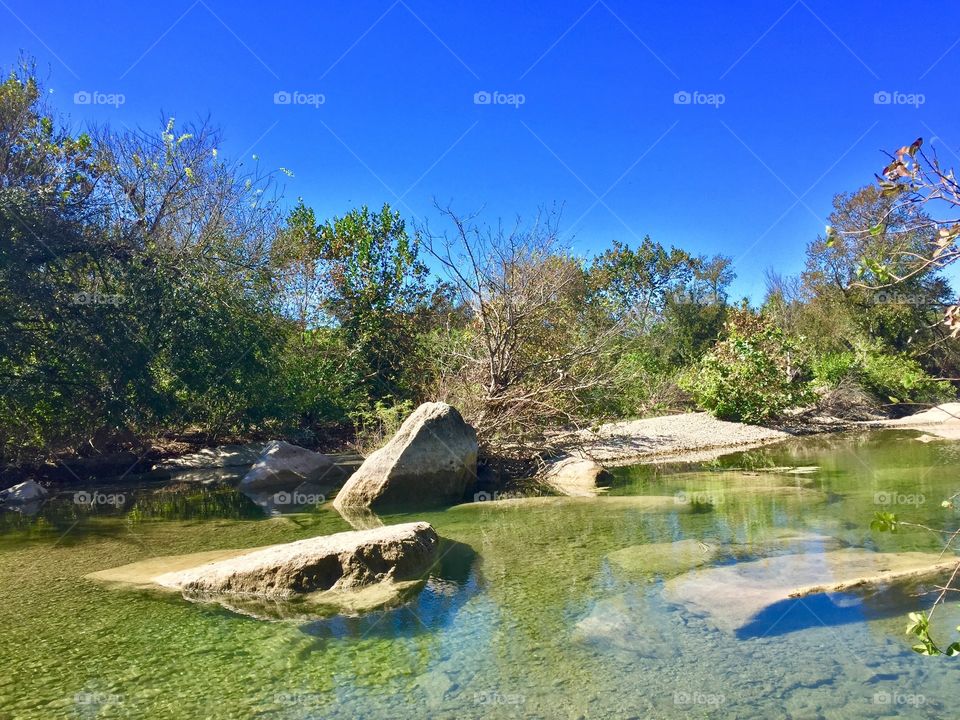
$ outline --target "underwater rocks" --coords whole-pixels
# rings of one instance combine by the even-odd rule
[[[440,402],[422,404],[404,422],[392,439],[383,447],[371,454],[337,494],[333,506],[339,510],[346,507],[425,506],[458,503],[476,480],[478,444],[475,431],[452,406]]]
[[[651,576],[672,576],[711,562],[718,554],[721,548],[720,544],[712,540],[706,542],[694,539],[687,539],[675,542],[651,543],[626,547],[608,554],[607,558],[614,567],[630,575]]]
[[[760,627],[768,619],[775,625],[791,611],[794,604],[818,617],[827,617],[831,608],[854,605],[856,598],[832,597],[836,594],[859,590],[878,589],[915,580],[937,577],[951,571],[957,563],[957,558],[943,558],[936,554],[916,552],[881,553],[855,548],[781,555],[752,561],[694,570],[669,580],[664,585],[665,598],[697,615],[706,617],[718,628],[741,634],[751,627]],[[812,595],[830,604],[826,610],[817,610]]]

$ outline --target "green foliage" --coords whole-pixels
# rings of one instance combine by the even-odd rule
[[[907,635],[913,635],[920,641],[911,648],[916,652],[926,656],[943,655],[952,657],[960,655],[960,641],[955,641],[942,650],[930,634],[929,619],[929,613],[911,612],[909,616],[909,621],[906,631]],[[960,626],[956,629],[960,632]]]
[[[955,392],[949,383],[930,377],[916,360],[904,355],[883,350],[875,346],[861,350],[827,353],[812,362],[814,382],[830,387],[836,387],[846,380],[853,381],[880,402],[886,404],[913,403],[917,404],[942,402],[954,398]]]
[[[686,374],[681,383],[695,398],[700,405],[714,413],[719,418],[759,423],[780,417],[786,410],[811,402],[812,396],[808,385],[804,380],[805,366],[799,344],[764,318],[742,310],[727,324],[727,337],[716,345],[699,364]]]
[[[871,530],[879,532],[889,532],[894,533],[898,531],[899,527],[899,522],[895,514],[885,511],[877,511],[870,525]]]
[[[862,359],[861,374],[863,386],[869,391],[891,403],[938,403],[952,398],[956,395],[949,383],[931,378],[923,369],[917,361],[905,356],[893,353],[867,352]]]
[[[372,212],[366,206],[324,223],[316,224],[314,212],[300,203],[290,215],[281,242],[284,260],[300,265],[300,278],[310,286],[304,289],[300,317],[305,332],[319,325],[332,326],[341,339],[349,360],[349,370],[359,389],[371,402],[388,397],[409,397],[413,391],[409,384],[408,362],[415,352],[417,335],[422,331],[432,292],[425,267],[419,259],[419,238],[408,234],[405,223],[397,212],[385,204],[379,212]]]
[[[355,410],[351,418],[358,429],[356,446],[362,454],[367,454],[379,448],[399,430],[401,424],[414,411],[414,404],[409,401],[404,401],[393,403],[388,400],[377,400],[372,408]]]
[[[837,387],[845,379],[853,375],[857,367],[857,359],[854,352],[830,352],[815,358],[812,362],[812,370],[814,381],[818,383],[832,387]]]

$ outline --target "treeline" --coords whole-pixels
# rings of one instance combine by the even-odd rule
[[[7,463],[59,451],[100,452],[125,439],[195,431],[211,443],[228,436],[283,435],[309,444],[331,432],[347,431],[372,444],[420,400],[443,399],[457,405],[477,428],[486,452],[515,456],[563,442],[562,432],[600,421],[701,405],[729,417],[761,421],[819,397],[838,404],[840,392],[869,409],[946,397],[953,390],[933,376],[956,376],[957,350],[938,325],[938,314],[952,292],[933,270],[913,276],[889,301],[879,299],[862,259],[886,252],[883,232],[855,242],[818,240],[809,246],[807,271],[799,279],[772,278],[762,310],[728,302],[728,289],[734,277],[729,258],[699,256],[646,239],[634,247],[616,242],[595,257],[578,257],[560,240],[558,211],[546,209],[527,222],[486,227],[438,206],[441,228],[409,224],[391,207],[354,209],[325,220],[301,202],[288,211],[278,188],[286,173],[219,157],[220,133],[210,125],[166,121],[156,132],[103,129],[75,135],[50,112],[32,67],[21,64],[0,83],[0,453]],[[835,227],[884,210],[884,199],[869,189],[837,199]]]

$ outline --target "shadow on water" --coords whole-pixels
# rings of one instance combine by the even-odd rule
[[[440,549],[440,558],[420,592],[406,603],[400,606],[355,617],[339,615],[306,623],[300,628],[303,633],[321,639],[366,638],[392,639],[413,637],[428,632],[434,632],[451,625],[460,609],[479,591],[479,581],[475,566],[477,554],[468,544],[443,538]]]
[[[821,593],[800,598],[788,598],[771,604],[736,631],[736,637],[741,640],[765,637],[776,637],[807,629],[823,627],[835,627],[894,617],[904,617],[908,612],[932,605],[932,599],[917,595],[916,586],[892,586],[868,595],[849,593]]]

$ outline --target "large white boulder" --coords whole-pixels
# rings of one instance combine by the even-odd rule
[[[270,441],[264,448],[260,456],[240,482],[238,489],[244,492],[294,490],[306,481],[312,485],[331,489],[339,485],[346,477],[346,472],[329,457],[283,441]]]
[[[404,422],[393,438],[383,447],[371,454],[337,494],[333,507],[371,507],[450,504],[458,502],[476,479],[478,445],[476,433],[455,408],[445,403],[422,404]]]

